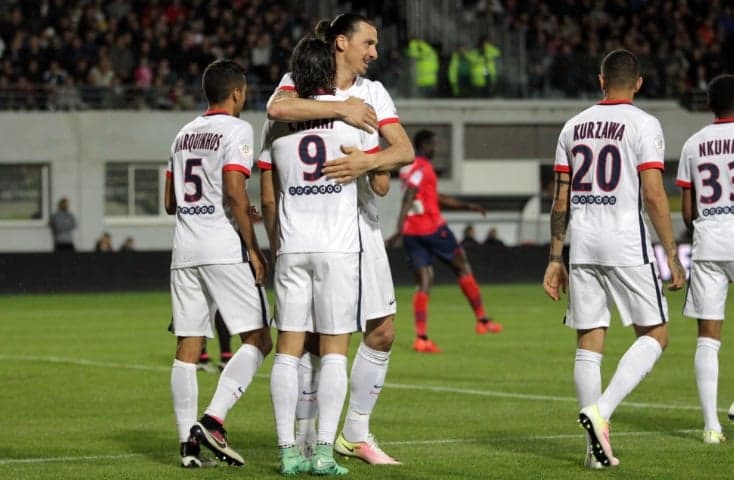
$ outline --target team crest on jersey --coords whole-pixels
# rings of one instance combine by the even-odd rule
[[[238,148],[241,154],[244,159],[249,159],[252,155],[252,149],[249,144],[240,144]]]
[[[662,135],[659,135],[655,137],[654,142],[655,147],[659,152],[663,152],[665,143],[664,144],[664,139]]]

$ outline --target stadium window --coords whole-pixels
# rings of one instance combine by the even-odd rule
[[[105,217],[153,217],[165,215],[162,204],[163,193],[165,182],[165,165],[157,163],[107,163],[105,170]]]
[[[30,220],[47,221],[49,214],[49,166],[45,164],[1,164],[0,169],[0,221],[26,221]]]

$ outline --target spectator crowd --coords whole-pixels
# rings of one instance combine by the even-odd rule
[[[274,2],[263,0],[7,0],[0,3],[0,109],[50,109],[119,108],[186,109],[203,107],[198,85],[203,67],[214,58],[230,57],[247,67],[250,109],[260,109],[286,70],[293,45],[316,21],[298,1]],[[379,23],[403,26],[396,38],[400,45],[380,44],[381,59],[369,71],[372,77],[383,81],[396,96],[414,95],[447,97],[486,96],[546,98],[576,98],[597,95],[598,85],[594,75],[603,53],[620,46],[635,52],[642,62],[646,84],[642,96],[673,99],[692,89],[701,89],[716,74],[731,70],[734,60],[734,6],[722,0],[641,0],[619,1],[581,0],[467,0],[467,10],[489,17],[494,27],[491,42],[478,38],[454,48],[408,36],[409,25],[397,5],[380,10]],[[511,75],[502,67],[510,61],[502,39],[522,37],[525,48],[524,75]],[[413,88],[398,88],[412,70]]]

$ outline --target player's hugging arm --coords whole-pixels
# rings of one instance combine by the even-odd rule
[[[374,109],[357,97],[350,97],[344,101],[320,101],[309,99],[299,98],[294,90],[287,90],[279,89],[272,95],[267,104],[267,115],[269,120],[286,121],[298,121],[320,119],[337,118],[357,128],[364,130],[369,133],[378,128],[377,118]]]
[[[263,219],[270,246],[271,255],[274,255],[278,248],[277,213],[277,193],[278,191],[277,178],[272,169],[261,170],[260,180],[261,192],[261,204]]]

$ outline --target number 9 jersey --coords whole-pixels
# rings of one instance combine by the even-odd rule
[[[253,129],[249,123],[220,111],[208,111],[183,127],[174,139],[166,175],[172,175],[177,207],[171,269],[203,265],[240,263],[247,260],[247,251],[239,234],[238,228],[224,202],[223,189],[223,172],[232,170],[241,172],[249,178],[254,158]]]
[[[654,261],[648,227],[645,223],[640,172],[651,168],[664,170],[664,139],[659,120],[628,102],[614,102],[602,101],[568,120],[561,131],[556,150],[554,171],[570,173],[571,179],[568,235],[571,239],[570,264],[588,264],[624,267],[642,265]]]

